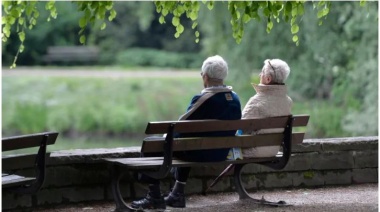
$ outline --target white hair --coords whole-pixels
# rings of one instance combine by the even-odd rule
[[[264,66],[263,68],[264,74],[269,74],[274,82],[277,83],[284,83],[290,73],[290,69],[287,63],[284,61],[280,59],[266,59],[264,62]]]
[[[208,57],[203,63],[202,68],[202,72],[208,76],[209,78],[214,79],[224,80],[227,77],[228,73],[228,65],[226,61],[220,56],[218,55],[214,55],[216,56]]]

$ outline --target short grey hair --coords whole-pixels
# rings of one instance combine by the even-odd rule
[[[273,82],[276,83],[284,83],[290,73],[290,69],[287,63],[284,61],[280,59],[266,59],[264,62],[263,73],[271,76]]]
[[[219,55],[215,55],[215,56],[208,57],[203,63],[202,68],[202,72],[203,74],[207,74],[208,77],[212,79],[224,80],[227,77],[228,73],[228,65],[226,61],[220,56]]]

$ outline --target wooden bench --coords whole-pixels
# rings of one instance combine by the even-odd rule
[[[148,153],[159,152],[163,153],[164,157],[123,158],[108,158],[104,160],[109,163],[112,177],[112,189],[117,211],[134,211],[124,201],[120,192],[120,180],[122,176],[130,171],[138,171],[157,179],[161,179],[167,176],[172,167],[184,167],[205,166],[224,165],[235,164],[234,169],[234,180],[236,189],[240,199],[250,198],[260,204],[277,205],[286,205],[284,201],[276,202],[271,202],[264,200],[253,199],[244,188],[241,178],[241,172],[243,167],[247,164],[253,163],[267,166],[277,170],[283,169],[286,165],[291,155],[292,145],[302,143],[305,133],[303,132],[292,132],[294,127],[306,127],[309,119],[309,115],[297,115],[257,119],[247,119],[226,121],[224,120],[197,120],[152,122],[148,123],[145,133],[149,135],[152,134],[162,134],[167,133],[166,137],[158,138],[148,138],[144,139],[141,150],[142,153]],[[220,162],[192,162],[180,160],[172,157],[173,151],[199,150],[206,149],[228,148],[239,147],[255,147],[270,146],[273,145],[281,145],[282,152],[275,157],[263,158],[255,158],[239,160],[228,160]],[[173,138],[174,133],[193,133],[236,130],[240,129],[245,130],[275,129],[280,128],[284,129],[284,133],[275,133],[222,137],[207,137]]]
[[[45,163],[47,155],[46,151],[47,145],[51,145],[55,143],[58,133],[56,132],[46,132],[42,133],[33,134],[3,138],[2,141],[2,150],[3,154],[2,159],[2,192],[6,191],[27,194],[34,194],[40,189],[43,184],[45,176]],[[8,155],[4,156],[4,152],[18,150],[28,148],[36,148],[37,147],[39,152],[32,154],[24,154]],[[31,167],[35,167],[35,176],[31,177],[23,176],[15,174],[15,171],[18,170]]]
[[[89,63],[98,61],[99,55],[99,50],[97,47],[93,46],[52,46],[47,48],[47,54],[43,56],[43,61],[48,63],[57,62],[62,62],[67,63],[72,62]]]

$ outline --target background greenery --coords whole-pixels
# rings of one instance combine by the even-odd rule
[[[367,2],[366,7],[360,7],[358,2],[332,2],[332,11],[319,27],[317,17],[311,12],[312,4],[305,4],[305,16],[300,20],[299,47],[292,42],[289,27],[281,23],[274,27],[270,34],[266,34],[266,21],[252,22],[246,26],[242,42],[238,45],[231,35],[232,33],[228,17],[222,2],[216,2],[214,10],[201,9],[198,19],[198,29],[201,33],[200,43],[196,44],[190,21],[185,18],[180,22],[185,26],[185,31],[178,39],[174,38],[175,28],[169,24],[160,25],[152,2],[115,2],[115,9],[119,15],[102,31],[88,27],[85,32],[88,36],[87,45],[99,46],[101,52],[99,62],[85,68],[95,70],[100,66],[112,69],[116,66],[124,69],[155,70],[169,68],[180,71],[188,68],[199,69],[203,60],[208,56],[218,54],[226,58],[230,68],[229,82],[239,94],[243,106],[254,92],[249,82],[257,81],[257,74],[266,58],[279,58],[287,61],[292,70],[288,81],[289,93],[294,102],[293,112],[311,114],[306,136],[314,138],[378,135],[378,2]],[[184,111],[192,96],[201,90],[201,83],[197,72],[194,78],[162,78],[136,79],[45,77],[2,77],[2,130],[3,136],[47,130],[57,130],[74,142],[76,139],[89,140],[99,139],[139,140],[147,121],[177,119]],[[49,13],[41,9],[38,25],[31,31],[26,31],[25,52],[19,55],[18,66],[44,66],[42,58],[49,46],[66,45],[79,45],[78,26],[79,13],[71,2],[56,2],[61,17],[50,22],[44,21]],[[17,36],[10,38],[2,47],[3,66],[9,66],[19,45]]]

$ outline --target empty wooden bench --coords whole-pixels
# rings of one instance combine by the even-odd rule
[[[99,51],[98,47],[92,46],[52,46],[47,48],[47,54],[43,56],[43,61],[47,63],[57,62],[61,62],[66,63],[72,62],[89,63],[98,61],[99,55]]]
[[[175,121],[153,122],[148,123],[145,133],[149,135],[164,134],[166,133],[166,137],[159,138],[148,138],[144,139],[141,150],[142,153],[147,153],[160,152],[165,156],[161,157],[125,158],[109,158],[104,160],[110,164],[112,180],[112,189],[117,211],[134,211],[124,201],[120,192],[120,180],[124,174],[130,171],[139,171],[157,179],[161,179],[166,177],[172,167],[183,167],[206,166],[235,164],[234,169],[234,180],[236,189],[240,199],[250,198],[259,203],[273,205],[287,204],[283,201],[277,202],[271,202],[264,200],[252,199],[242,184],[241,177],[242,168],[247,164],[254,163],[264,165],[277,170],[283,169],[286,165],[291,155],[292,145],[303,143],[304,132],[292,132],[294,127],[306,127],[309,119],[309,115],[297,115],[257,119],[227,120],[195,120]],[[199,150],[208,149],[243,147],[253,147],[272,146],[274,145],[281,145],[282,152],[276,156],[267,158],[255,158],[239,160],[228,160],[220,162],[192,162],[180,160],[172,157],[173,151]],[[222,137],[196,137],[174,138],[174,133],[194,133],[236,130],[240,129],[245,130],[276,129],[279,128],[284,129],[283,133],[274,133],[236,136]]]
[[[2,150],[3,154],[2,159],[2,192],[13,192],[27,194],[34,194],[40,189],[43,184],[45,176],[45,163],[47,155],[46,151],[47,145],[51,145],[54,144],[57,138],[58,134],[57,132],[46,132],[42,133],[33,134],[3,138],[2,141]],[[39,152],[28,154],[20,154],[4,155],[4,152],[37,147]],[[35,168],[35,176],[23,176],[14,173],[18,170],[33,167]]]

